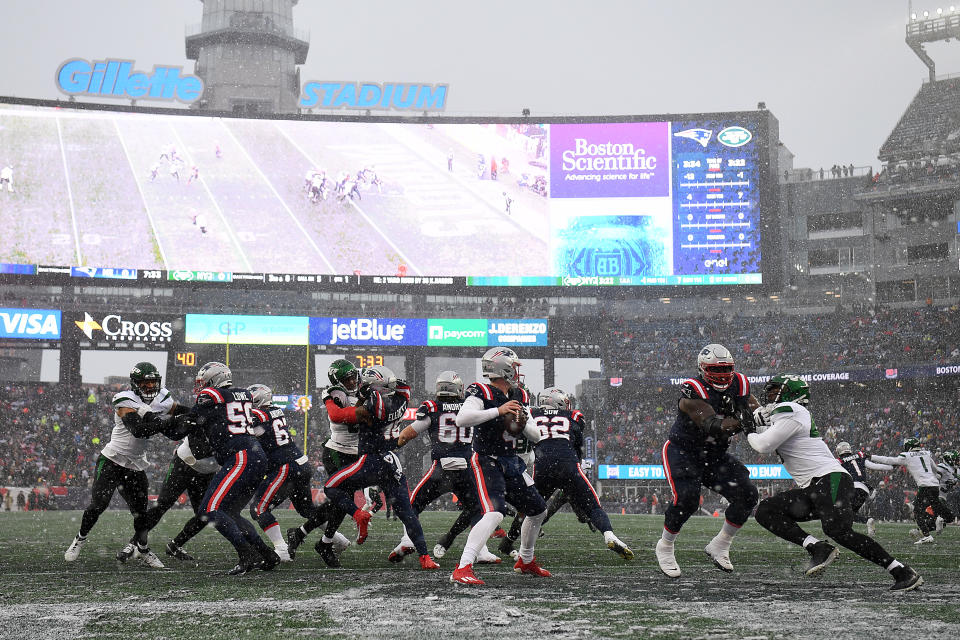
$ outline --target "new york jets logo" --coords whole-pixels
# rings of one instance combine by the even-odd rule
[[[750,131],[740,126],[731,126],[720,131],[717,135],[717,140],[722,144],[728,147],[740,147],[746,144],[752,139],[752,135]]]

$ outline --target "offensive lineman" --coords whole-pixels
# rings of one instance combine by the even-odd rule
[[[916,498],[913,505],[914,518],[918,526],[919,539],[914,543],[918,545],[935,542],[931,532],[937,527],[937,518],[941,517],[943,523],[953,522],[954,515],[945,502],[939,497],[940,487],[940,479],[931,453],[922,447],[919,438],[907,438],[904,442],[904,451],[895,457],[872,455],[871,462],[896,466],[905,466],[918,487]],[[912,534],[918,530],[911,530]]]
[[[626,560],[633,560],[633,551],[613,533],[609,518],[602,507],[597,494],[581,469],[584,417],[580,411],[572,410],[569,398],[561,389],[553,387],[542,391],[538,396],[538,407],[531,409],[531,417],[541,437],[536,444],[536,464],[534,478],[536,488],[542,496],[551,496],[558,488],[569,499],[575,511],[589,514],[590,521],[596,529],[602,532],[606,546]]]
[[[367,527],[371,517],[370,512],[356,506],[354,502],[355,491],[374,485],[378,486],[393,505],[394,511],[403,524],[419,556],[421,569],[440,569],[428,553],[422,529],[416,513],[411,507],[406,479],[399,460],[393,450],[397,445],[397,436],[392,433],[405,413],[409,396],[409,386],[397,379],[391,370],[382,365],[362,370],[359,392],[369,415],[368,421],[360,428],[358,448],[360,455],[358,460],[330,477],[324,487],[326,495],[340,509],[338,514],[331,513],[329,527],[334,523],[339,524],[345,514],[352,515],[358,529],[357,545],[362,544],[367,536]],[[341,566],[330,544],[322,541],[318,545],[318,551],[329,567]]]
[[[398,445],[402,446],[425,431],[430,435],[432,464],[410,495],[411,506],[418,516],[432,502],[446,493],[454,493],[462,503],[462,514],[473,520],[479,519],[481,512],[476,496],[476,488],[469,470],[469,459],[472,455],[473,427],[457,427],[456,416],[462,406],[464,397],[464,382],[455,371],[443,371],[438,374],[435,386],[436,393],[435,400],[427,400],[422,403],[417,412],[415,421],[403,429],[398,439]],[[392,562],[401,562],[404,557],[415,550],[412,542],[406,533],[388,558]],[[434,556],[441,558],[457,536],[447,533],[434,548]],[[500,563],[500,559],[485,548],[481,550],[478,563]]]
[[[451,576],[450,581],[470,585],[483,585],[483,581],[474,575],[473,566],[480,551],[502,520],[506,500],[527,516],[522,524],[520,553],[514,566],[516,572],[550,578],[550,572],[540,567],[534,555],[535,545],[546,510],[546,502],[536,490],[523,462],[515,452],[516,434],[508,430],[514,421],[520,429],[526,429],[528,414],[526,406],[530,394],[519,387],[521,381],[520,362],[516,353],[509,348],[493,347],[481,357],[481,374],[489,380],[489,384],[475,382],[467,389],[467,397],[456,419],[457,427],[474,427],[473,455],[470,461],[483,514],[471,530],[458,564]]]
[[[78,533],[64,554],[64,559],[69,562],[76,560],[98,518],[108,506],[115,491],[119,490],[134,517],[135,535],[115,557],[122,563],[138,556],[149,567],[163,569],[164,565],[147,545],[147,535],[142,525],[147,509],[148,480],[145,471],[150,466],[145,453],[149,437],[165,429],[162,417],[177,415],[187,411],[175,402],[167,389],[161,386],[162,378],[156,367],[148,362],[139,362],[130,371],[130,390],[117,393],[113,396],[114,425],[109,443],[103,449],[97,463],[90,504],[83,513],[81,525]]]
[[[779,537],[804,548],[810,555],[806,576],[819,575],[838,555],[837,548],[808,534],[796,523],[819,519],[825,534],[863,558],[886,569],[895,579],[892,591],[908,591],[923,585],[923,578],[912,569],[893,558],[875,540],[853,530],[853,505],[856,499],[853,478],[838,462],[822,439],[806,406],[810,397],[809,385],[798,376],[780,375],[772,377],[765,387],[766,406],[756,409],[755,416],[757,424],[764,429],[762,433],[748,433],[749,445],[761,453],[776,452],[798,486],[761,501],[754,517],[758,523]]]
[[[250,506],[250,515],[267,535],[281,560],[288,563],[292,560],[277,521],[271,510],[289,497],[298,514],[306,518],[311,517],[316,509],[312,500],[311,483],[312,470],[308,462],[308,458],[292,440],[287,429],[286,419],[283,410],[273,404],[272,390],[265,385],[255,384],[248,388],[255,407],[252,412],[262,431],[257,437],[267,456],[269,465],[268,472],[257,488]]]
[[[662,462],[673,496],[673,501],[666,508],[662,535],[656,546],[656,555],[660,569],[668,577],[677,578],[682,574],[674,556],[674,543],[683,525],[699,508],[701,485],[725,497],[729,504],[722,529],[703,550],[720,570],[731,573],[734,569],[729,557],[729,551],[733,538],[749,517],[759,498],[758,491],[749,478],[749,472],[742,463],[727,452],[730,438],[752,422],[751,408],[757,401],[751,397],[747,377],[734,371],[734,359],[726,348],[718,344],[708,344],[698,354],[698,376],[684,381],[680,386],[677,417],[662,451]]]

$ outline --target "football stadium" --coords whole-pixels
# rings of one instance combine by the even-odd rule
[[[0,638],[452,638],[724,638],[949,637],[960,632],[960,79],[938,72],[931,51],[960,34],[960,13],[953,7],[909,15],[903,36],[929,72],[891,129],[874,131],[875,165],[800,168],[780,135],[781,120],[761,102],[752,110],[661,113],[608,116],[446,116],[447,85],[305,81],[299,78],[311,41],[292,21],[295,0],[204,0],[202,24],[186,28],[186,55],[195,71],[110,58],[70,58],[55,71],[59,99],[0,95],[0,443]]]

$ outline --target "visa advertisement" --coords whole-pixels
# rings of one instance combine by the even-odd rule
[[[59,340],[61,336],[61,325],[62,319],[60,310],[10,308],[0,308],[0,338],[28,339],[37,340]]]
[[[613,465],[603,464],[598,466],[598,479],[639,480],[667,480],[662,465]],[[747,464],[746,466],[750,474],[750,478],[754,480],[788,480],[792,478],[783,465]]]

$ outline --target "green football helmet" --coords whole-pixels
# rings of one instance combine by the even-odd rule
[[[354,392],[358,389],[359,376],[359,372],[356,366],[348,360],[344,359],[338,359],[331,363],[328,369],[328,377],[332,385],[341,385],[349,392]]]
[[[810,389],[808,383],[798,376],[790,374],[782,374],[773,377],[767,382],[764,388],[764,392],[767,397],[768,402],[773,402],[777,403],[786,402],[793,402],[805,406],[808,404],[810,397]],[[773,392],[777,393],[774,398],[770,397]]]
[[[905,451],[909,451],[921,448],[921,443],[919,439],[911,437],[904,440],[903,447]]]
[[[942,459],[949,464],[956,467],[959,462],[960,464],[960,453],[954,450],[947,450],[942,455]]]
[[[130,385],[135,394],[145,401],[152,401],[159,393],[161,386],[162,378],[157,368],[151,362],[140,362],[133,367],[130,373]]]

